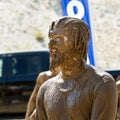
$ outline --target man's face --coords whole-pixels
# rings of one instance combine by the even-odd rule
[[[50,69],[54,69],[54,68],[59,66],[63,63],[64,63],[66,59],[65,59],[68,52],[70,48],[68,47],[70,43],[68,39],[66,30],[63,28],[59,28],[55,29],[54,31],[54,29],[50,31],[49,38],[50,38],[49,45],[50,55],[52,59],[52,61],[50,63]]]

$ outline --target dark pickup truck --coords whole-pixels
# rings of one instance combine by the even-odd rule
[[[49,52],[47,51],[26,51],[22,52],[18,52],[8,53],[3,54],[5,53],[0,54],[0,114],[5,113],[23,113],[26,111],[26,107],[30,96],[34,87],[36,80],[37,76],[40,72],[45,71],[49,69]]]
[[[27,104],[30,96],[33,90],[36,80],[37,77],[40,72],[45,71],[49,69],[49,52],[47,51],[31,51],[25,52],[26,51],[22,52],[5,53],[0,54],[0,115],[4,113],[25,113],[26,111]],[[108,72],[116,79],[117,76],[120,75],[120,70],[110,70],[106,72]]]

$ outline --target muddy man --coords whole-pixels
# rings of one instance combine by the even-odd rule
[[[61,70],[59,74],[42,84],[41,88],[39,90],[37,98],[36,111],[36,120],[115,120],[117,109],[117,99],[118,101],[117,89],[115,81],[111,75],[95,67],[86,64],[88,48],[89,39],[90,37],[90,33],[86,23],[79,19],[71,17],[64,17],[52,22],[49,29],[49,49],[52,60],[50,64],[50,68],[53,69],[59,66]]]

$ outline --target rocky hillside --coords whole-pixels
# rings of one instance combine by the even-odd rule
[[[0,3],[0,52],[18,51],[23,50],[40,50],[45,48],[46,50],[48,41],[47,34],[49,25],[51,21],[62,16],[61,6],[60,5],[60,1],[58,0],[5,0],[1,0]],[[94,43],[96,62],[96,66],[100,67],[104,69],[120,69],[120,62],[119,64],[120,58],[120,4],[119,0],[90,0],[91,10],[91,16],[93,28]]]
[[[120,1],[118,0],[91,0],[91,8],[92,14],[93,30],[95,32],[93,32],[95,47],[96,63],[97,63],[96,65],[102,68],[107,69],[120,69],[120,33]]]

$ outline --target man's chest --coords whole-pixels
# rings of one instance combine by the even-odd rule
[[[78,112],[83,109],[87,109],[89,107],[86,107],[87,103],[89,106],[88,98],[89,100],[89,89],[86,89],[79,86],[75,87],[73,90],[69,91],[59,90],[61,89],[56,88],[52,87],[54,88],[48,89],[50,90],[46,92],[44,96],[44,104],[45,108],[49,113],[53,112],[57,114],[57,113],[62,112],[67,112],[69,114],[73,113],[76,114],[75,112],[78,111]]]

